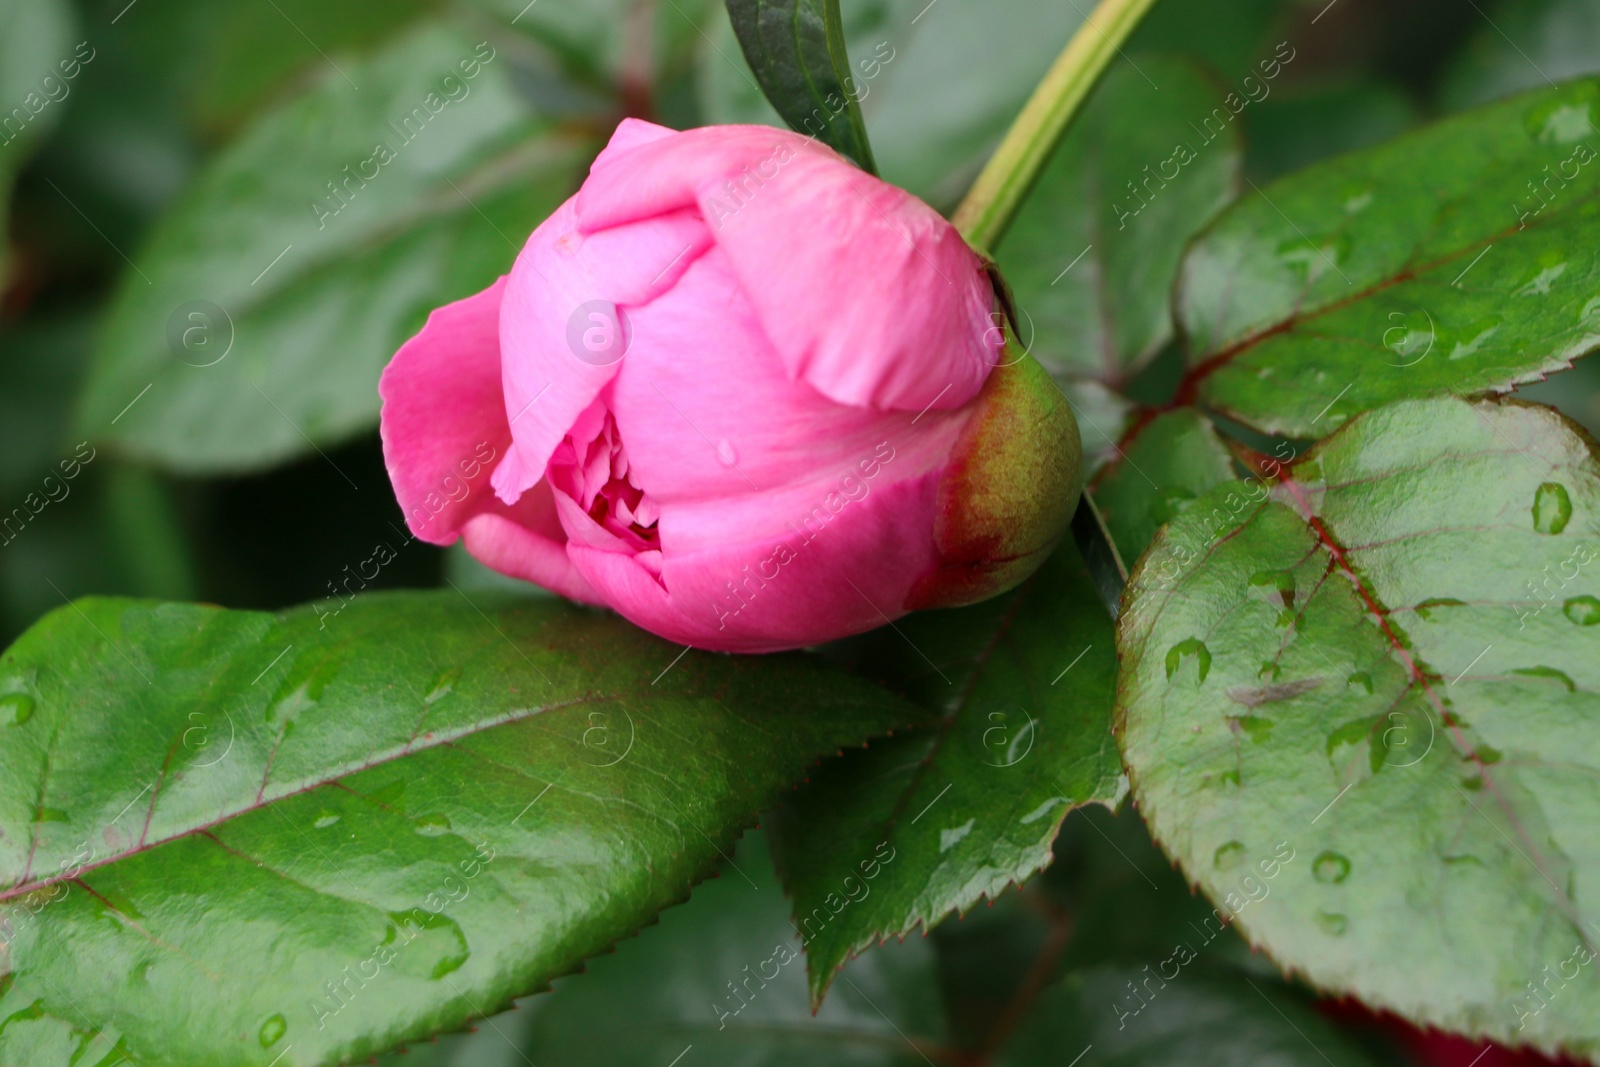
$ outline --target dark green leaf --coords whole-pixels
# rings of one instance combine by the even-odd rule
[[[1600,986],[1583,978],[1595,947],[1600,857],[1593,828],[1600,816],[1595,734],[1600,698],[1600,467],[1591,442],[1549,409],[1523,404],[1441,399],[1397,404],[1361,416],[1294,465],[1280,482],[1223,485],[1175,517],[1134,572],[1120,629],[1119,730],[1137,801],[1155,836],[1250,941],[1312,982],[1424,1023],[1500,1041],[1592,1056],[1600,1044]]]
[[[1113,536],[1090,493],[1084,492],[1071,521],[1071,534],[1091,580],[1110,616],[1114,620],[1120,608],[1120,602],[1128,574],[1127,567],[1114,541]]]
[[[11,185],[30,149],[58,119],[72,86],[62,76],[61,61],[76,62],[72,53],[73,16],[64,0],[0,0],[0,278],[7,275],[6,233]]]
[[[1269,979],[1209,970],[1202,965],[1193,974],[1176,962],[1183,957],[1175,950],[1146,969],[1104,969],[1073,973],[1043,993],[1029,1021],[996,1063],[1001,1067],[1059,1067],[1092,1048],[1092,1058],[1083,1062],[1106,1067],[1164,1067],[1180,1063],[1188,1067],[1235,1067],[1244,1064],[1290,1067],[1364,1067],[1372,1061],[1328,1023]],[[1166,982],[1156,972],[1162,969],[1178,976]]]
[[[1280,91],[1253,105],[1247,116],[1247,169],[1254,181],[1264,182],[1310,165],[1322,159],[1373,145],[1405,133],[1419,121],[1417,105],[1400,90],[1379,81],[1352,81],[1292,86]]]
[[[876,171],[859,103],[861,92],[852,71],[839,13],[839,0],[725,0],[730,20],[748,63],[769,101],[792,129],[823,141],[871,173]]]
[[[1224,6],[1206,0],[1163,0],[1146,17],[1132,37],[1125,51],[1138,58],[1141,53],[1181,54],[1202,60],[1224,75],[1237,76],[1250,72],[1252,62],[1272,52],[1272,44],[1282,38],[1285,9],[1291,6],[1283,0],[1237,0]]]
[[[1235,193],[1242,154],[1240,130],[1223,102],[1226,91],[1196,66],[1181,60],[1149,58],[1113,69],[1095,93],[1083,115],[1059,145],[1000,248],[998,258],[1024,317],[1022,332],[1031,353],[1050,370],[1119,385],[1157,354],[1173,335],[1169,293],[1185,245]],[[1228,120],[1200,126],[1215,110]]]
[[[741,659],[692,653],[673,667],[675,649],[610,616],[549,601],[468,600],[455,594],[369,594],[274,615],[140,601],[84,600],[48,616],[0,659],[0,903],[7,975],[0,989],[0,1062],[56,1067],[62,1024],[79,1028],[85,1041],[122,1045],[135,1062],[298,1067],[347,1062],[498,1010],[634,931],[708,873],[739,832],[815,759],[916,718],[917,712],[874,687],[800,656]]]
[[[1231,455],[1209,420],[1193,408],[1181,408],[1152,417],[1121,445],[1121,454],[1101,475],[1094,486],[1095,499],[1124,560],[1137,560],[1155,535],[1156,530],[1193,502],[1200,495],[1234,476]]]
[[[316,89],[262,118],[213,163],[136,257],[107,324],[85,396],[82,423],[98,439],[183,472],[216,472],[262,467],[366,430],[377,421],[377,376],[394,351],[434,306],[475,292],[509,269],[521,240],[566,194],[584,154],[581,145],[550,133],[513,86],[513,57],[437,25],[413,33],[367,61],[327,71]]]
[[[427,0],[396,0],[376,6],[359,0],[275,0],[269,5],[246,0],[213,0],[202,7],[182,9],[176,22],[179,29],[205,27],[205,39],[195,41],[196,81],[184,95],[202,123],[213,128],[230,128],[251,114],[296,72],[333,63],[329,56],[348,57],[353,49],[366,48],[412,22],[436,5]]]
[[[813,999],[819,1000],[847,958],[889,935],[902,936],[999,893],[1050,863],[1050,844],[1067,812],[1090,801],[1113,802],[1123,794],[1121,768],[1108,727],[1115,663],[1110,621],[1075,548],[1064,544],[1039,573],[1015,593],[971,608],[917,615],[847,644],[843,652],[863,669],[896,685],[943,718],[824,765],[773,823],[779,867],[795,903],[796,925],[805,940]]]
[[[1040,5],[1034,0],[994,0],[982,5],[922,0],[851,0],[843,8],[845,40],[853,60],[858,99],[867,125],[873,130],[873,152],[882,177],[941,208],[953,207],[1047,69],[1086,15],[1086,3]],[[744,61],[727,18],[708,29],[701,53],[701,99],[706,121],[781,124]],[[958,77],[959,72],[981,70],[981,77]]]
[[[659,927],[620,947],[616,956],[593,961],[586,974],[561,981],[533,1023],[527,1048],[534,1063],[630,1067],[642,1064],[666,1065],[692,1045],[700,1062],[790,1067],[823,1063],[857,1067],[925,1065],[923,1048],[937,1056],[944,1028],[929,944],[920,937],[875,953],[850,969],[842,989],[813,1018],[800,958],[802,953],[762,835],[753,835],[742,844],[734,864],[697,889],[688,905],[664,913]]]
[[[1590,0],[1506,0],[1493,4],[1474,0],[1474,6],[1482,5],[1472,15],[1475,31],[1464,53],[1445,74],[1441,95],[1447,108],[1458,109],[1484,103],[1521,90],[1534,89],[1600,70],[1600,8]]]
[[[1593,296],[1600,265],[1581,251],[1600,238],[1600,151],[1593,122],[1600,114],[1600,82],[1582,81],[1529,94],[1450,119],[1381,146],[1331,160],[1242,197],[1191,247],[1184,264],[1177,304],[1195,365],[1184,393],[1265,432],[1295,437],[1321,437],[1355,413],[1401,399],[1500,392],[1565,366],[1600,343],[1600,302]]]

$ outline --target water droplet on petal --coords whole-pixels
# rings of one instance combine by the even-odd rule
[[[419,818],[415,824],[416,832],[424,836],[440,836],[450,831],[451,824],[446,816],[436,813]]]
[[[716,450],[719,461],[724,465],[731,467],[738,463],[738,455],[733,445],[728,440],[722,440],[716,445]]]
[[[1538,486],[1533,507],[1533,519],[1536,532],[1552,535],[1559,534],[1565,529],[1572,515],[1572,504],[1567,489],[1559,483],[1548,482]]]
[[[1327,884],[1335,884],[1343,882],[1349,875],[1351,868],[1350,861],[1340,853],[1325,850],[1313,861],[1313,876],[1317,881]]]
[[[1581,626],[1592,626],[1600,623],[1600,598],[1590,595],[1583,595],[1566,600],[1563,609],[1565,616],[1572,622]]]
[[[36,705],[34,699],[26,693],[11,693],[0,697],[0,724],[19,726],[25,723],[33,716]]]
[[[280,1013],[268,1017],[261,1026],[258,1033],[258,1040],[263,1048],[269,1048],[284,1036],[287,1029],[285,1017]]]
[[[1246,850],[1245,845],[1241,842],[1234,840],[1219,846],[1214,853],[1213,862],[1216,869],[1225,871],[1234,868],[1243,860]]]

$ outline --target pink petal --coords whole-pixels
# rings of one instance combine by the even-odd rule
[[[572,565],[565,552],[565,538],[547,488],[527,495],[514,509],[504,506],[490,491],[490,471],[512,444],[502,396],[498,320],[507,280],[503,277],[483,292],[435,310],[421,331],[402,346],[381,377],[379,391],[382,398],[381,433],[386,464],[408,526],[418,538],[441,546],[463,537],[468,551],[492,568],[580,600],[598,603],[598,596]]]
[[[579,227],[589,232],[692,206],[698,206],[792,377],[802,379],[838,403],[884,409],[958,408],[977,394],[998,356],[1000,334],[990,316],[995,300],[980,261],[948,223],[912,195],[872,177],[800,135],[762,127],[708,127],[641,144],[598,161],[576,201]]]
[[[726,540],[732,530],[741,535],[778,533],[782,520],[815,500],[827,483],[859,470],[885,442],[898,451],[896,478],[942,463],[967,417],[966,412],[875,412],[837,404],[805,383],[791,381],[732,274],[721,248],[703,254],[670,292],[631,312],[635,328],[634,345],[607,394],[633,479],[660,510],[663,548],[668,552],[691,551]]]
[[[506,354],[503,382],[507,413],[515,440],[514,457],[494,476],[494,490],[508,503],[540,479],[553,451],[626,360],[626,354],[587,353],[573,341],[592,323],[617,327],[630,313],[630,305],[646,302],[675,282],[708,244],[703,225],[689,212],[589,235],[576,233],[573,201],[569,200],[533,232],[512,270],[500,316],[500,335]]]
[[[904,601],[914,577],[936,562],[931,525],[938,477],[934,471],[902,482],[885,482],[863,498],[847,503],[824,523],[807,532],[721,544],[696,553],[665,553],[658,583],[640,558],[574,544],[570,549],[575,565],[616,610],[637,624],[668,639],[706,649],[735,652],[764,652],[803,647],[876,627],[905,615]],[[778,545],[788,546],[789,555],[778,552]]]

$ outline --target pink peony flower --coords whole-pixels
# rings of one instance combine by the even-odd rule
[[[665,638],[702,648],[753,653],[805,646],[873,628],[915,609],[972,603],[1018,583],[1043,561],[1069,521],[1078,493],[1078,432],[1056,389],[1033,360],[1007,354],[984,264],[945,220],[910,194],[867,175],[813,140],[767,127],[725,126],[677,132],[633,119],[622,122],[581,188],[532,234],[508,275],[483,292],[437,310],[382,375],[382,433],[387,467],[412,532],[435,545],[456,542],[493,569],[618,613]]]

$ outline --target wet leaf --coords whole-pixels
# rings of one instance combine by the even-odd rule
[[[996,253],[1023,316],[1021,334],[1031,353],[1050,370],[1119,385],[1155,356],[1173,336],[1170,291],[1185,244],[1231,199],[1239,182],[1242,142],[1238,123],[1223,103],[1226,90],[1192,62],[1147,57],[1134,66],[1121,64],[1110,73],[1056,151]],[[1195,125],[1217,113],[1208,126]]]
[[[1095,498],[1124,560],[1137,560],[1161,526],[1185,509],[1200,495],[1235,476],[1230,454],[1209,419],[1190,407],[1155,415],[1121,445],[1121,455],[1101,475],[1094,488]]]
[[[772,822],[778,865],[795,903],[795,924],[805,941],[812,996],[818,1003],[844,961],[885,937],[902,936],[998,894],[1050,863],[1050,845],[1069,810],[1092,801],[1115,803],[1123,793],[1121,771],[1108,725],[1115,668],[1110,621],[1076,549],[1065,543],[1038,574],[1013,594],[974,607],[916,615],[844,645],[841,654],[941,716],[933,726],[904,732],[825,764]]]
[[[89,1045],[122,1047],[132,1062],[302,1066],[349,1062],[499,1010],[636,930],[713,869],[738,833],[813,761],[917,718],[917,710],[812,658],[686,655],[611,616],[545,600],[477,598],[448,593],[360,595],[275,615],[138,601],[85,599],[45,617],[0,659],[0,1020],[0,1062],[64,1067],[63,1025]]]
[[[1594,724],[1600,704],[1600,464],[1591,441],[1551,410],[1521,403],[1442,399],[1395,404],[1361,416],[1294,464],[1280,482],[1223,484],[1174,518],[1133,573],[1119,631],[1118,727],[1137,803],[1157,839],[1252,943],[1317,986],[1430,1025],[1511,1044],[1590,1055],[1600,1046],[1600,986],[1574,977],[1591,965],[1600,910],[1592,889],[1600,868],[1592,827],[1600,816]],[[1540,985],[1560,970],[1560,995]]]
[[[261,117],[212,162],[135,257],[110,314],[82,404],[81,427],[118,450],[183,472],[239,471],[276,463],[368,430],[377,423],[377,376],[395,350],[435,306],[478,291],[507,270],[527,233],[569,192],[584,155],[583,145],[553,133],[513,84],[515,58],[477,37],[432,24],[420,28],[364,61],[320,70],[317,87]]]
[[[1600,344],[1600,266],[1581,251],[1600,238],[1600,133],[1600,81],[1585,80],[1538,91],[1452,118],[1371,149],[1339,157],[1269,185],[1251,189],[1193,244],[1184,261],[1176,305],[1193,364],[1182,398],[1206,404],[1263,432],[1303,438],[1322,437],[1355,414],[1392,401],[1433,396],[1501,393],[1568,365]]]

